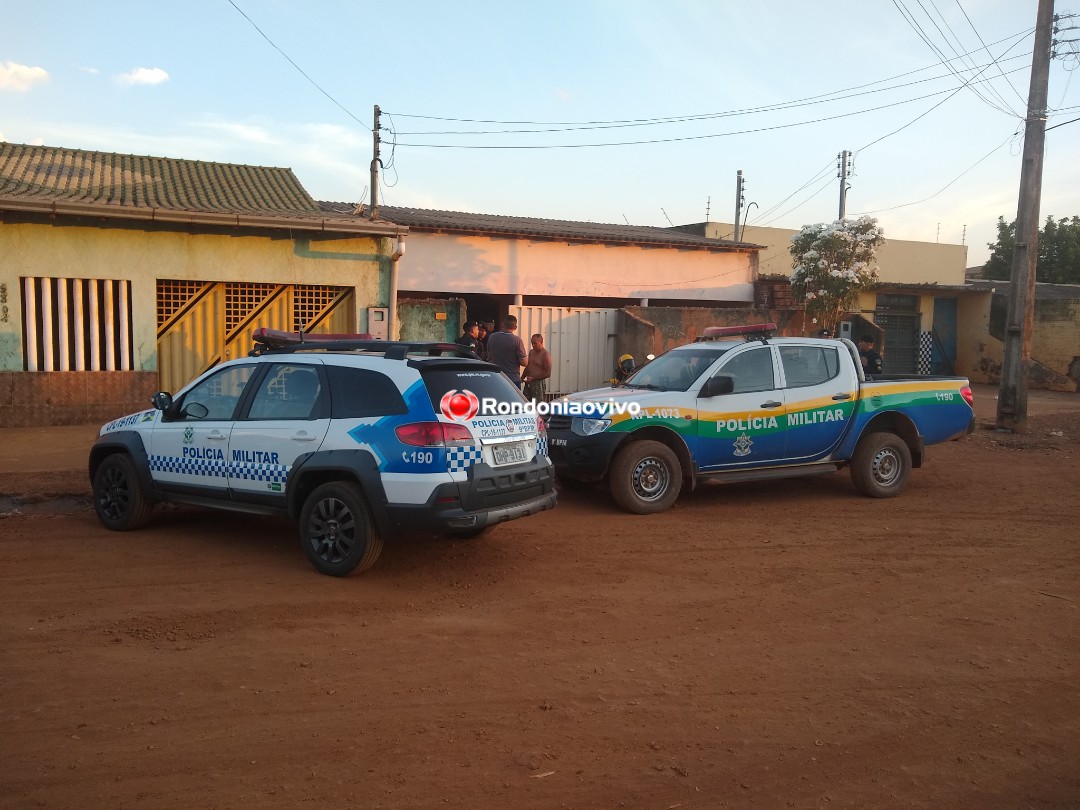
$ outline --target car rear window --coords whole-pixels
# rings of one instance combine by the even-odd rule
[[[524,397],[519,389],[510,382],[509,378],[496,368],[478,364],[450,364],[436,367],[427,366],[421,370],[434,409],[438,412],[442,398],[448,391],[470,391],[480,400],[493,397],[497,402],[525,402]]]
[[[336,419],[363,418],[408,413],[408,408],[394,382],[386,375],[370,370],[330,365],[325,368],[330,380],[332,403],[332,417]]]

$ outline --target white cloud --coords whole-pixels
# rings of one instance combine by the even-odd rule
[[[119,83],[127,85],[155,85],[168,81],[169,77],[168,73],[164,70],[160,68],[150,68],[138,67],[126,73],[116,75],[116,79]]]
[[[88,66],[79,66],[78,69],[83,72],[93,75],[97,75],[100,71],[96,68]]]
[[[24,65],[5,60],[0,66],[0,90],[12,90],[18,92],[24,92],[30,89],[33,85],[48,81],[50,76],[43,68]]]

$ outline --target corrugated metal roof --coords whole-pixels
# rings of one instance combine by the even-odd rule
[[[551,240],[612,244],[645,245],[723,251],[749,251],[763,249],[760,245],[709,238],[666,228],[572,221],[490,214],[481,214],[390,206],[379,206],[378,212],[381,219],[406,226],[413,232],[447,232]],[[341,213],[354,210],[356,206],[350,203],[320,202],[324,210]]]

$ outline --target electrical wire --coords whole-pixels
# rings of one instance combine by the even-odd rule
[[[968,14],[959,0],[955,0],[956,4],[959,8],[972,30],[988,55],[991,55],[989,49],[981,35],[975,27]],[[1026,100],[1015,87],[1012,83],[999,68],[999,72],[1001,72],[1002,77],[1005,78],[1010,88],[1020,101],[1023,108],[1026,108],[1027,102]]]
[[[889,207],[861,212],[858,216],[880,213],[920,204],[934,198],[942,193],[1004,146],[1015,139],[1020,135],[1020,128],[1017,128],[1013,133],[970,166],[933,194],[920,200]]]
[[[353,120],[370,132],[373,128],[366,124],[334,98],[303,70],[293,59],[262,31],[256,23],[232,0],[226,1],[276,50],[311,84],[321,93]]]
[[[932,43],[929,37],[915,19],[914,15],[907,9],[902,0],[892,0],[894,5],[907,23],[947,68],[955,74],[959,80],[959,75],[949,63],[943,52]],[[1007,115],[1016,116],[1012,111],[995,104],[982,95],[975,88],[970,88],[972,93],[982,101],[992,108]]]
[[[899,101],[859,110],[797,122],[727,132],[698,135],[623,141],[580,143],[570,144],[467,144],[421,143],[397,142],[400,148],[464,149],[475,150],[520,150],[573,149],[628,146],[681,142],[712,139],[737,135],[752,134],[792,128],[857,116],[923,100],[948,93],[947,99],[955,96],[966,84],[954,90],[943,90]]]

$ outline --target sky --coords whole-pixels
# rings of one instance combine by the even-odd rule
[[[838,153],[853,154],[846,214],[877,216],[887,238],[969,245],[968,266],[985,263],[1000,218],[1015,220],[1037,0],[518,0],[397,0],[393,4],[351,0],[116,0],[32,2],[0,0],[0,140],[60,147],[290,168],[317,201],[368,201],[374,106],[382,108],[380,204],[481,213],[652,226],[734,221],[736,172],[743,171],[748,224],[794,229],[838,219]],[[1074,41],[1051,63],[1048,128],[1044,164],[1041,218],[1080,216],[1080,79],[1070,81],[1078,64]],[[1059,40],[1080,39],[1079,18],[1061,20]],[[1058,15],[1080,10],[1057,0]]]

